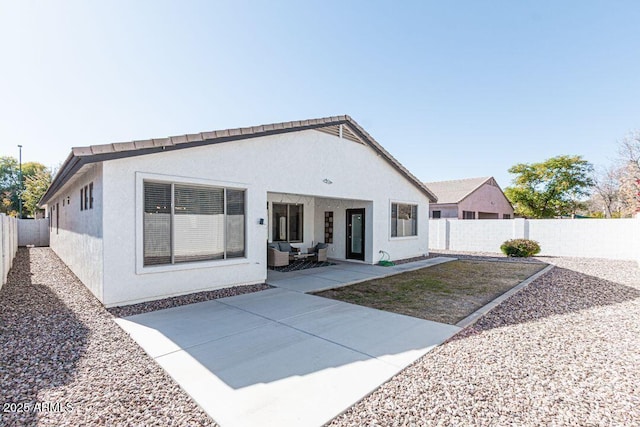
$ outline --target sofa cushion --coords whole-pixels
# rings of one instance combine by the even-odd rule
[[[268,243],[268,248],[270,248],[280,251],[279,246],[277,242],[270,242],[272,243]]]
[[[279,242],[280,251],[285,252],[292,252],[292,248],[290,243],[288,242]]]

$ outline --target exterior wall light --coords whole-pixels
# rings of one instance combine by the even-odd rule
[[[333,183],[330,179],[326,178],[322,180],[324,181],[323,182],[326,184],[330,184],[329,185]]]

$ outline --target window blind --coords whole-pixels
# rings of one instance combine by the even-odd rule
[[[245,192],[241,190],[226,189],[226,254],[228,258],[245,257],[245,236],[244,232],[245,216]]]
[[[143,222],[144,252],[143,257],[145,265],[171,264],[171,184],[150,182],[144,182],[144,205]]]
[[[144,266],[240,257],[245,257],[245,191],[205,186],[152,182],[144,181],[144,218],[143,222],[144,256]]]
[[[224,258],[224,189],[218,188],[201,187],[180,185],[175,185],[174,248],[174,262],[181,262],[220,259]]]

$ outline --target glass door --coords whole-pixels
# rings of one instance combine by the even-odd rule
[[[346,213],[347,217],[346,221],[347,227],[346,258],[360,260],[364,261],[365,255],[365,209],[347,209]]]

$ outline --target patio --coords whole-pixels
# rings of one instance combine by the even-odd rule
[[[215,420],[223,426],[315,426],[324,424],[375,389],[394,375],[459,331],[458,327],[410,317],[305,294],[309,292],[432,265],[453,260],[442,257],[387,268],[369,265],[346,263],[289,273],[269,272],[269,283],[277,288],[248,294],[214,300],[117,319],[117,323]]]

